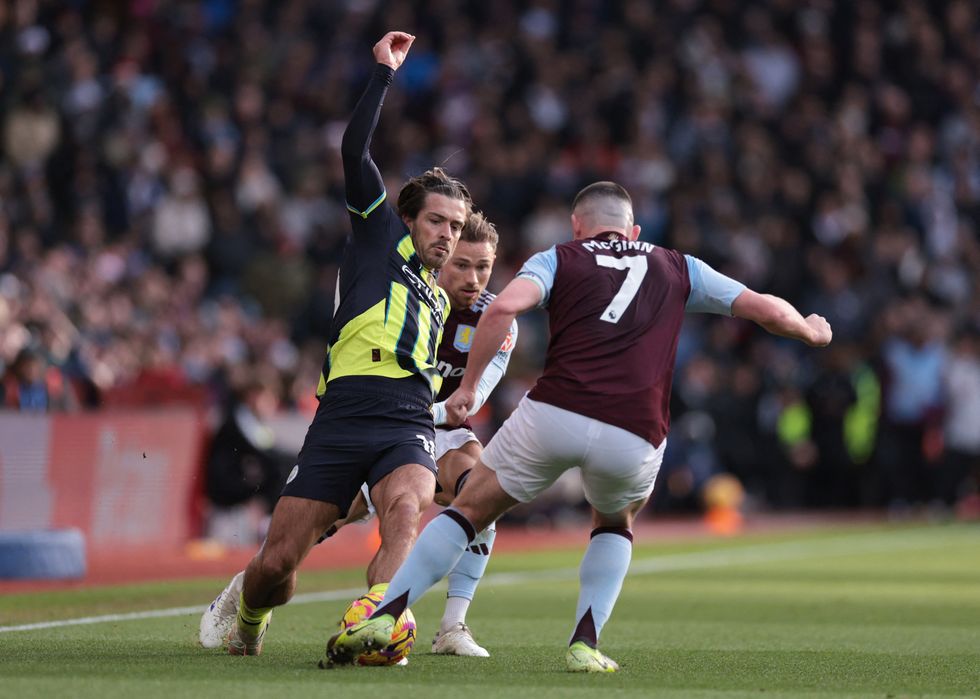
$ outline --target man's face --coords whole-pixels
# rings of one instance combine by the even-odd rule
[[[471,306],[486,287],[490,277],[495,257],[495,248],[488,242],[476,242],[460,241],[451,258],[440,271],[439,284],[447,293],[450,299],[451,307],[455,310],[460,310]]]
[[[432,270],[437,270],[443,267],[452,255],[460,236],[467,214],[466,204],[463,200],[451,198],[437,193],[427,193],[422,209],[414,219],[406,219],[405,223],[409,227],[415,248],[424,266]]]

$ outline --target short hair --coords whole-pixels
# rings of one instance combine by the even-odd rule
[[[479,243],[489,243],[495,250],[499,241],[499,236],[494,224],[487,219],[482,212],[477,211],[473,211],[468,218],[460,237],[460,242]]]
[[[573,202],[572,213],[585,220],[585,225],[590,228],[597,226],[607,226],[615,228],[628,228],[633,225],[634,220],[631,197],[623,187],[613,182],[602,181],[591,184],[580,191],[576,196]]]
[[[573,211],[582,205],[591,201],[603,198],[612,198],[621,200],[627,204],[632,211],[632,201],[628,192],[619,184],[609,181],[600,181],[589,185],[582,189],[576,196],[571,207]]]
[[[467,214],[471,211],[472,199],[467,187],[460,181],[451,177],[441,167],[434,167],[419,175],[412,178],[402,187],[398,197],[397,206],[398,215],[414,220],[423,208],[427,194],[432,193],[441,194],[453,199],[460,199],[466,203]]]

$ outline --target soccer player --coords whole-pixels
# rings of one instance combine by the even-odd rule
[[[275,507],[266,541],[244,572],[237,616],[228,640],[229,653],[240,655],[260,654],[272,609],[287,602],[295,591],[296,569],[323,532],[347,512],[362,483],[367,483],[378,511],[382,544],[368,568],[369,584],[389,580],[415,541],[421,511],[432,501],[435,485],[434,423],[430,409],[442,382],[435,360],[449,303],[447,295],[437,286],[435,273],[450,259],[472,208],[468,190],[437,167],[408,181],[399,194],[396,212],[387,205],[383,181],[368,150],[386,91],[415,38],[403,32],[389,32],[373,47],[376,69],[350,120],[341,145],[348,208],[353,228],[339,272],[337,301],[326,360],[318,389],[320,402],[296,464]],[[215,601],[213,607],[224,607],[234,591],[235,580]]]
[[[437,368],[445,379],[433,409],[436,428],[435,452],[438,467],[436,501],[447,506],[461,490],[482,452],[482,446],[467,419],[479,410],[504,374],[517,339],[518,328],[515,320],[477,385],[475,399],[462,423],[455,427],[447,424],[445,401],[459,386],[465,371],[466,360],[480,316],[495,296],[486,290],[495,258],[498,235],[493,225],[480,212],[474,212],[468,220],[452,258],[440,271],[439,283],[449,296],[450,310],[437,356]],[[447,601],[439,630],[432,644],[432,653],[476,657],[489,657],[488,651],[476,643],[466,622],[466,614],[480,580],[485,572],[496,534],[494,523],[490,523],[470,544],[448,576]],[[354,521],[368,512],[368,502],[361,496],[354,504],[348,521]]]
[[[456,427],[448,425],[445,401],[459,386],[465,373],[466,362],[480,317],[496,296],[486,290],[495,257],[498,235],[492,224],[478,212],[474,212],[449,263],[441,270],[439,282],[450,298],[451,311],[438,352],[438,367],[445,379],[433,410],[436,427],[436,448],[439,488],[436,497],[439,504],[448,505],[461,491],[482,453],[482,446],[467,419],[479,410],[505,373],[518,335],[517,322],[513,321],[476,386],[474,401]],[[432,644],[432,653],[488,658],[489,652],[475,641],[466,622],[466,613],[487,566],[496,536],[495,523],[491,523],[474,538],[448,575],[447,601],[439,630]]]
[[[493,225],[480,212],[473,212],[468,219],[452,257],[439,273],[439,284],[447,293],[450,303],[450,311],[437,355],[437,368],[444,378],[433,412],[435,425],[435,453],[438,472],[435,500],[442,505],[448,505],[463,486],[470,471],[480,457],[482,446],[466,419],[457,428],[446,424],[445,401],[459,385],[465,370],[466,358],[479,317],[495,296],[486,290],[495,258],[498,235]],[[486,569],[496,535],[492,522],[470,545],[448,575],[449,589],[440,628],[432,644],[432,653],[476,657],[489,657],[488,651],[476,642],[466,622],[466,615],[478,584]],[[216,647],[222,643],[237,613],[239,596],[233,592],[236,586],[240,590],[241,572],[229,585],[223,604],[213,604],[202,616],[199,641],[206,647]],[[478,411],[504,374],[517,339],[516,320],[481,378],[470,414]],[[346,517],[331,526],[325,537],[331,536],[346,524],[364,519],[374,508],[363,485],[362,491],[353,502]],[[386,584],[382,582],[372,585],[372,591],[384,592]]]
[[[387,642],[395,619],[453,566],[476,533],[516,504],[532,500],[569,467],[579,466],[595,526],[580,568],[580,594],[565,663],[571,672],[615,672],[619,666],[597,649],[599,636],[620,592],[632,553],[632,520],[651,494],[664,451],[669,421],[668,406],[678,337],[685,311],[731,315],[752,320],[770,332],[821,347],[831,342],[830,324],[817,314],[804,318],[788,303],[777,297],[757,294],[692,257],[637,240],[630,197],[620,185],[603,181],[584,188],[574,200],[571,220],[574,239],[533,256],[481,317],[460,388],[445,405],[450,421],[459,419],[473,402],[477,383],[516,315],[536,307],[548,308],[551,336],[543,375],[489,443],[453,506],[432,520],[389,585],[386,601],[370,618],[332,637],[327,645],[327,662],[348,663],[365,649]]]

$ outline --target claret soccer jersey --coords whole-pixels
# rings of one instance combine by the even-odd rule
[[[441,402],[435,408],[437,426],[445,419],[441,406],[461,384],[474,334],[481,315],[496,296],[485,289],[472,305],[460,310],[451,310],[444,330],[443,340],[439,347],[437,368],[444,381],[436,400]],[[503,343],[485,370],[477,387],[476,401],[470,412],[475,413],[484,403],[506,371],[511,354],[517,342],[518,326],[514,321]],[[468,429],[473,428],[467,419],[459,426]]]
[[[643,241],[629,241],[620,236],[606,234],[587,239],[566,242],[531,257],[517,275],[534,281],[542,290],[542,304],[548,311],[551,332],[544,372],[527,396],[533,400],[546,403],[625,429],[657,446],[662,443],[669,429],[669,400],[679,332],[685,312],[704,312],[730,315],[733,301],[746,287],[712,269],[699,259]]]

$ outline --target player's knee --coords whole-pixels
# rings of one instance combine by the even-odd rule
[[[405,492],[397,494],[387,499],[379,508],[379,514],[383,524],[398,522],[400,526],[410,525],[416,527],[422,512],[429,503],[417,494]]]
[[[647,502],[647,498],[643,498],[629,504],[619,511],[604,513],[593,507],[593,518],[594,526],[599,527],[608,527],[631,528],[636,515]]]
[[[598,511],[594,511],[593,522],[594,527],[630,528],[632,526],[633,518],[632,514],[628,512],[602,513]]]
[[[264,551],[258,561],[258,565],[260,573],[264,578],[278,582],[288,579],[295,571],[299,563],[298,557],[295,556],[286,551],[276,549]]]
[[[433,475],[429,480],[415,480],[402,482],[396,487],[390,488],[386,491],[380,503],[376,503],[379,512],[396,511],[401,512],[414,510],[420,513],[432,502],[435,494],[435,479]]]

